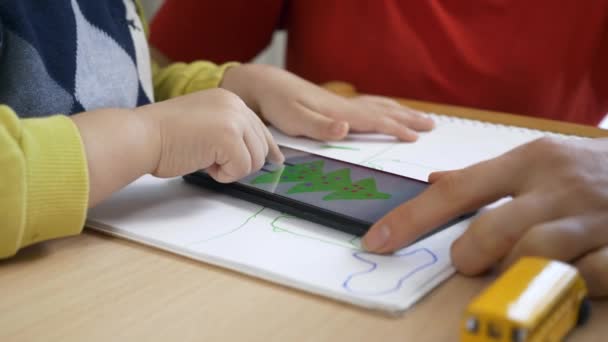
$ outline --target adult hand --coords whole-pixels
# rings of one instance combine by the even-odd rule
[[[413,141],[417,139],[417,132],[431,130],[434,125],[433,121],[419,112],[401,105],[394,100],[377,96],[364,96],[353,98],[341,97],[281,69],[265,65],[248,64],[229,68],[225,74],[221,86],[240,96],[252,109],[260,114],[262,118],[288,135],[297,136],[305,136],[320,140],[341,140],[350,132],[374,132],[392,135],[403,141]]]
[[[451,253],[454,266],[463,274],[474,275],[483,272],[495,265],[506,267],[522,256],[541,256],[571,262],[579,269],[586,280],[591,296],[608,296],[608,139],[566,141],[543,138],[517,148],[499,157],[456,171],[434,173],[428,178],[432,185],[416,198],[402,205],[377,222],[363,239],[364,246],[370,251],[384,253],[391,252],[413,241],[419,236],[450,219],[482,207],[506,196],[512,196],[512,200],[494,209],[485,211],[473,220],[467,231],[452,245]]]

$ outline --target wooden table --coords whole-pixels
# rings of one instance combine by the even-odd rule
[[[86,230],[80,236],[43,243],[23,250],[15,258],[0,262],[0,341],[236,341],[457,341],[459,318],[468,301],[488,283],[488,278],[468,278],[456,275],[439,287],[403,316],[391,317],[287,288],[126,241]],[[403,100],[405,104],[425,110],[504,123],[591,136],[608,136],[608,132],[594,128],[455,107]],[[593,314],[589,324],[574,333],[571,341],[602,341],[608,334],[608,301],[593,303]],[[330,84],[329,88],[344,94],[353,94],[353,90],[343,84]]]

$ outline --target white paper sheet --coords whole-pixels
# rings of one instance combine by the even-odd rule
[[[461,222],[390,256],[373,255],[360,250],[360,240],[354,236],[279,213],[250,203],[212,192],[187,184],[180,179],[162,180],[147,175],[119,192],[90,212],[88,225],[96,229],[212,264],[360,306],[394,312],[400,312],[406,309],[453,273],[449,255],[449,246],[467,227],[469,219]],[[424,180],[431,171],[460,168],[500,154],[518,145],[542,136],[542,132],[433,115],[438,125],[432,133],[424,134],[416,144],[400,143],[389,137],[374,135],[359,135],[342,142],[326,143],[290,138],[277,133],[277,140],[283,145]]]
[[[428,114],[436,123],[435,129],[427,133],[421,133],[419,139],[414,143],[402,143],[391,137],[374,134],[353,134],[343,141],[326,143],[305,139],[289,137],[275,130],[271,131],[279,144],[285,146],[340,160],[346,161],[425,181],[430,173],[437,171],[459,169],[504,153],[520,145],[544,136],[549,136],[567,139],[581,139],[583,138],[517,127],[493,124],[435,114]]]

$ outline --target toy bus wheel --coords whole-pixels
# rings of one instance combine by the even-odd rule
[[[583,325],[588,321],[591,314],[591,304],[588,298],[584,298],[581,303],[579,309],[579,313],[577,322],[577,326],[579,326]]]

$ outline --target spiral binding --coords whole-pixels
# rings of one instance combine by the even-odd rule
[[[493,129],[519,133],[525,135],[537,136],[539,138],[543,136],[564,139],[587,139],[587,138],[579,136],[558,133],[522,127],[509,125],[492,123],[476,120],[457,117],[442,114],[432,113],[426,113],[426,115],[438,123],[462,124],[463,126],[484,128],[485,129]]]

